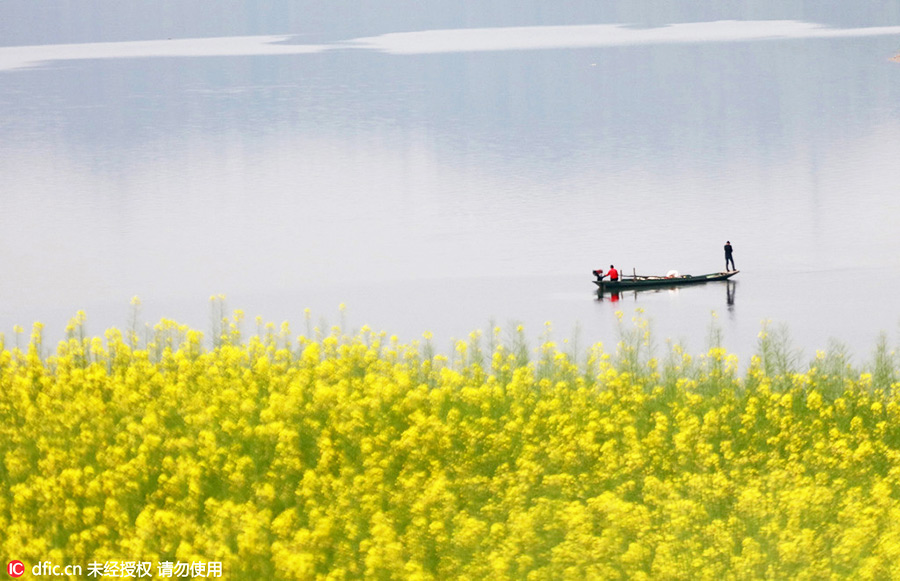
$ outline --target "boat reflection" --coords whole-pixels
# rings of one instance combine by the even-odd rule
[[[677,287],[658,287],[656,288],[632,289],[617,291],[604,291],[602,288],[595,292],[599,301],[609,300],[611,302],[617,302],[622,299],[628,299],[637,300],[638,295],[646,295],[666,293],[671,294],[677,294],[681,290]]]
[[[643,296],[662,293],[675,294],[681,293],[682,288],[678,287],[661,288],[632,289],[606,292],[601,288],[596,292],[597,301],[608,301],[614,303],[624,300],[630,299],[637,302],[639,295]],[[726,299],[726,305],[729,312],[734,312],[737,281],[728,280],[723,282],[725,283]]]

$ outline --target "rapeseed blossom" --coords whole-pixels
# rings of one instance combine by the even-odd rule
[[[0,346],[0,554],[23,561],[221,563],[224,579],[645,579],[900,578],[900,386],[892,353],[878,369],[855,373],[842,359],[819,353],[806,373],[785,368],[768,345],[741,377],[736,358],[718,345],[693,358],[676,345],[665,359],[654,357],[648,328],[641,318],[612,355],[593,345],[582,366],[550,340],[549,323],[543,345],[529,350],[518,327],[508,343],[492,328],[485,354],[480,331],[454,344],[450,356],[434,353],[429,332],[412,345],[366,327],[348,336],[340,326],[293,339],[288,325],[256,324],[258,334],[245,339],[240,330],[243,313],[221,318],[208,348],[201,332],[168,320],[160,321],[140,347],[133,332],[86,337],[80,311],[53,353],[37,324],[27,345]]]

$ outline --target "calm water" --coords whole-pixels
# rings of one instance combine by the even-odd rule
[[[885,3],[863,9],[827,1],[813,9],[785,2],[731,3],[712,9],[688,1],[675,7],[652,2],[574,2],[557,9],[535,3],[462,3],[434,8],[402,2],[372,3],[232,2],[81,2],[73,7],[9,0],[0,4],[0,237],[0,332],[41,319],[53,340],[76,310],[86,309],[90,333],[127,324],[130,297],[141,296],[145,321],[169,317],[209,330],[209,295],[225,293],[230,307],[302,330],[307,306],[318,324],[339,323],[338,303],[346,303],[348,326],[370,325],[411,341],[430,329],[442,346],[481,327],[522,323],[535,340],[551,320],[557,341],[577,336],[580,344],[616,342],[615,311],[645,310],[661,346],[668,337],[702,351],[714,313],[727,347],[748,359],[764,319],[787,326],[796,345],[809,354],[836,337],[864,361],[880,331],[900,344],[900,233],[900,62],[900,10]],[[725,239],[735,246],[737,282],[597,299],[589,271],[613,263],[630,273],[703,273],[722,270]]]

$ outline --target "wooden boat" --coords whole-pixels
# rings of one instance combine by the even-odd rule
[[[598,286],[600,291],[614,291],[628,289],[677,286],[726,280],[740,272],[735,270],[694,276],[690,275],[664,276],[641,276],[637,275],[620,277],[618,281],[603,280],[599,281],[592,281]]]

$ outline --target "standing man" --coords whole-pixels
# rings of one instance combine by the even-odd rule
[[[726,243],[724,247],[726,263],[726,271],[728,271],[728,266],[730,262],[731,265],[731,270],[736,270],[734,263],[733,256],[733,249],[730,243],[730,241],[726,241]]]

